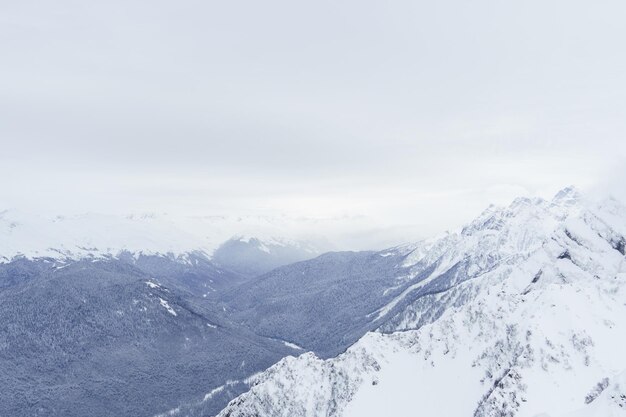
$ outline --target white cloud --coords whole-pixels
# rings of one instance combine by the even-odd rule
[[[446,1],[434,3],[320,2],[306,4],[281,1],[259,2],[122,2],[80,3],[64,0],[57,2],[19,1],[0,4],[0,53],[4,59],[0,71],[0,170],[3,204],[34,206],[60,211],[123,211],[156,209],[178,212],[279,213],[326,216],[366,215],[377,228],[411,223],[428,234],[467,220],[489,202],[501,202],[523,192],[547,196],[568,183],[591,189],[619,188],[624,174],[618,167],[626,165],[626,56],[620,53],[626,32],[622,17],[626,7],[620,0],[591,5],[581,1],[507,3]]]

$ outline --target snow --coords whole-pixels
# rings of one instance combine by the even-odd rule
[[[323,245],[314,244],[312,241],[298,240],[296,239],[266,234],[265,236],[261,237],[262,236],[243,235],[237,236],[232,239],[243,243],[252,244],[252,243],[256,244],[259,250],[266,253],[272,253],[272,250],[278,247],[289,247],[301,250],[313,254],[321,253]]]
[[[165,214],[152,214],[121,216],[90,213],[75,215],[46,215],[41,213],[12,210],[0,211],[0,262],[8,262],[17,257],[36,258],[50,258],[60,262],[67,260],[108,258],[118,256],[125,251],[136,257],[143,255],[173,255],[183,261],[190,261],[184,257],[191,252],[201,252],[210,256],[215,249],[234,235],[239,235],[243,239],[258,239],[261,250],[269,251],[275,245],[296,245],[304,250],[317,251],[319,247],[310,243],[318,238],[295,227],[296,221],[286,218],[207,216],[176,216]]]
[[[296,344],[290,342],[284,341],[283,340],[283,344],[288,347],[297,350],[303,350],[305,349]]]
[[[177,314],[175,310],[171,307],[167,301],[161,298],[159,298],[159,299],[161,306],[165,308],[168,312],[169,313],[174,316],[177,316]]]
[[[623,372],[612,379],[605,378],[604,380],[609,384],[603,388],[597,386],[591,391],[597,390],[597,387],[601,389],[596,398],[591,397],[589,403],[577,410],[557,417],[623,417],[626,413],[626,372]]]
[[[613,200],[589,202],[573,189],[565,189],[551,201],[521,198],[504,208],[491,207],[459,232],[416,244],[405,261],[417,274],[427,266],[436,266],[428,279],[441,275],[463,261],[467,266],[466,275],[441,295],[432,296],[432,303],[442,303],[443,313],[429,319],[423,306],[416,304],[398,313],[396,331],[391,333],[368,333],[344,353],[328,360],[320,360],[311,353],[286,358],[256,377],[250,391],[233,400],[219,416],[306,417],[329,415],[348,417],[411,416],[415,415],[457,417],[473,416],[560,417],[624,416],[626,404],[626,357],[623,353],[626,340],[626,259],[617,242],[626,235],[626,208]],[[383,316],[408,295],[403,293],[386,307]]]
[[[114,257],[122,252],[131,252],[135,257],[141,254],[181,254],[197,250],[207,249],[211,246],[200,236],[185,232],[167,217],[128,217],[91,214],[48,217],[30,213],[7,211],[0,214],[0,260],[7,262],[17,256],[32,258],[46,257],[59,260],[71,259]]]
[[[172,409],[164,413],[161,413],[154,416],[155,417],[166,417],[175,416],[179,414],[181,410],[180,407],[178,407],[173,409]]]
[[[440,275],[444,271],[439,268],[434,271],[429,277],[419,282],[409,286],[390,302],[385,306],[378,311],[377,320],[385,316],[409,294],[418,289],[424,286]]]

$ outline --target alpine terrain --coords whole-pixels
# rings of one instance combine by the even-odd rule
[[[320,246],[309,241],[243,234],[215,243],[226,231],[181,223],[161,216],[84,216],[43,218],[10,211],[0,213],[0,368],[0,415],[27,416],[240,417],[395,416],[486,416],[573,417],[624,415],[626,356],[621,353],[626,331],[626,207],[612,198],[594,202],[569,187],[550,200],[519,198],[506,208],[491,206],[459,232],[379,251],[321,253]]]
[[[301,350],[282,341],[261,336],[229,320],[219,300],[219,293],[254,278],[270,265],[277,265],[317,255],[310,245],[287,239],[254,238],[245,252],[230,252],[227,263],[224,246],[210,243],[224,232],[204,229],[210,239],[188,232],[168,219],[157,216],[133,216],[123,217],[92,215],[43,217],[17,211],[2,211],[0,217],[0,368],[0,416],[29,416],[151,416],[184,403],[202,400],[199,413],[216,414],[227,402],[247,387],[241,380],[270,366],[284,356]],[[206,393],[229,382],[227,386],[206,399]]]
[[[250,390],[235,399],[218,415],[222,417],[406,416],[489,417],[605,417],[626,415],[626,242],[626,207],[612,198],[592,202],[570,187],[560,192],[551,200],[519,198],[506,208],[491,207],[457,233],[377,254],[406,253],[397,268],[408,272],[395,278],[405,288],[384,306],[370,311],[371,317],[383,320],[340,355],[324,360],[311,352],[284,358],[269,369],[249,379]]]

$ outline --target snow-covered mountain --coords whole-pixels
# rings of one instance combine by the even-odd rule
[[[35,213],[11,210],[0,211],[0,260],[7,262],[18,256],[29,258],[44,258],[77,260],[82,258],[115,256],[122,252],[153,254],[165,253],[181,254],[195,250],[204,250],[211,247],[201,237],[181,230],[169,219],[154,215],[128,216],[116,216],[93,214],[87,214],[68,216],[46,216]]]
[[[251,380],[251,390],[235,399],[219,415],[223,417],[404,416],[456,416],[577,417],[626,415],[626,356],[623,349],[626,342],[626,207],[612,198],[593,203],[571,188],[560,191],[552,200],[519,198],[506,208],[490,207],[461,231],[389,251],[407,253],[398,267],[407,268],[409,273],[398,278],[404,287],[394,298],[370,314],[382,319],[378,331],[368,333],[336,358],[321,360],[312,353],[286,358]]]
[[[122,216],[95,214],[91,213],[71,216],[49,216],[12,210],[0,211],[0,262],[5,263],[19,257],[30,259],[45,258],[64,262],[85,259],[106,259],[123,256],[161,255],[189,263],[191,257],[219,258],[216,262],[227,268],[232,266],[250,276],[266,272],[274,267],[313,257],[328,249],[329,245],[313,238],[299,235],[290,237],[275,237],[294,234],[286,222],[276,218],[211,216],[203,217],[174,216],[165,214],[147,214]],[[247,233],[246,238],[242,238],[242,233]]]
[[[219,301],[219,293],[254,278],[271,267],[316,256],[317,247],[296,239],[272,238],[275,233],[281,233],[283,224],[272,219],[211,217],[185,218],[163,215],[118,216],[89,214],[73,216],[45,216],[17,211],[0,212],[0,319],[0,368],[7,371],[0,376],[0,416],[151,416],[163,410],[203,399],[205,393],[228,383],[227,387],[202,402],[199,414],[215,413],[247,386],[243,383],[234,383],[268,367],[286,355],[300,350],[281,341],[262,337],[229,320]],[[223,249],[213,250],[235,233],[258,233],[249,239],[248,252],[231,251],[226,258]]]
[[[239,393],[252,389],[231,402],[222,416],[331,416],[404,415],[417,407],[427,415],[525,416],[580,417],[591,411],[604,415],[620,409],[625,364],[619,354],[624,334],[626,211],[618,201],[589,202],[573,189],[565,189],[550,201],[522,198],[503,208],[491,207],[459,232],[377,252],[335,252],[280,267],[251,279],[268,268],[314,256],[319,246],[293,238],[273,238],[290,224],[270,221],[250,233],[248,223],[265,222],[258,219],[175,218],[167,215],[42,217],[9,211],[0,214],[0,313],[11,326],[0,332],[0,360],[11,370],[1,382],[4,412],[13,415],[96,415],[132,415],[211,416]],[[66,361],[76,351],[83,352],[73,359],[70,381]],[[127,381],[128,389],[109,389],[118,381]],[[120,357],[133,357],[118,367]],[[146,381],[145,371],[158,377]],[[151,407],[131,405],[149,402]]]

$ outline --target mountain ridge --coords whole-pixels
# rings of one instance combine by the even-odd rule
[[[243,236],[257,241],[261,250],[269,253],[268,247],[291,247],[313,255],[321,253],[330,246],[315,236],[291,232],[288,226],[291,220],[256,217],[224,216],[208,217],[179,216],[150,214],[121,216],[89,213],[68,216],[60,215],[42,215],[38,213],[4,209],[0,214],[0,262],[6,263],[15,258],[23,257],[28,259],[47,258],[59,261],[74,261],[84,259],[102,259],[116,257],[122,254],[167,256],[177,258],[184,262],[187,254],[200,253],[211,259],[218,248],[231,240],[243,240]]]
[[[517,199],[508,207],[501,209],[490,208],[458,233],[417,247],[408,254],[406,266],[419,270],[434,263],[438,268],[431,274],[437,277],[459,264],[467,266],[462,274],[453,276],[434,291],[413,299],[376,332],[370,332],[337,357],[323,360],[310,353],[284,359],[255,378],[250,391],[235,399],[220,413],[220,417],[280,416],[303,417],[326,416],[412,415],[415,405],[426,415],[467,416],[529,416],[591,415],[595,400],[584,402],[598,382],[607,379],[617,394],[607,403],[611,413],[620,413],[619,402],[626,390],[619,377],[626,369],[626,359],[621,352],[626,331],[626,269],[622,243],[626,234],[626,209],[613,198],[594,203],[583,198],[575,189],[565,189],[550,200]],[[451,384],[456,384],[455,401],[449,401]],[[559,393],[548,398],[546,392]]]

